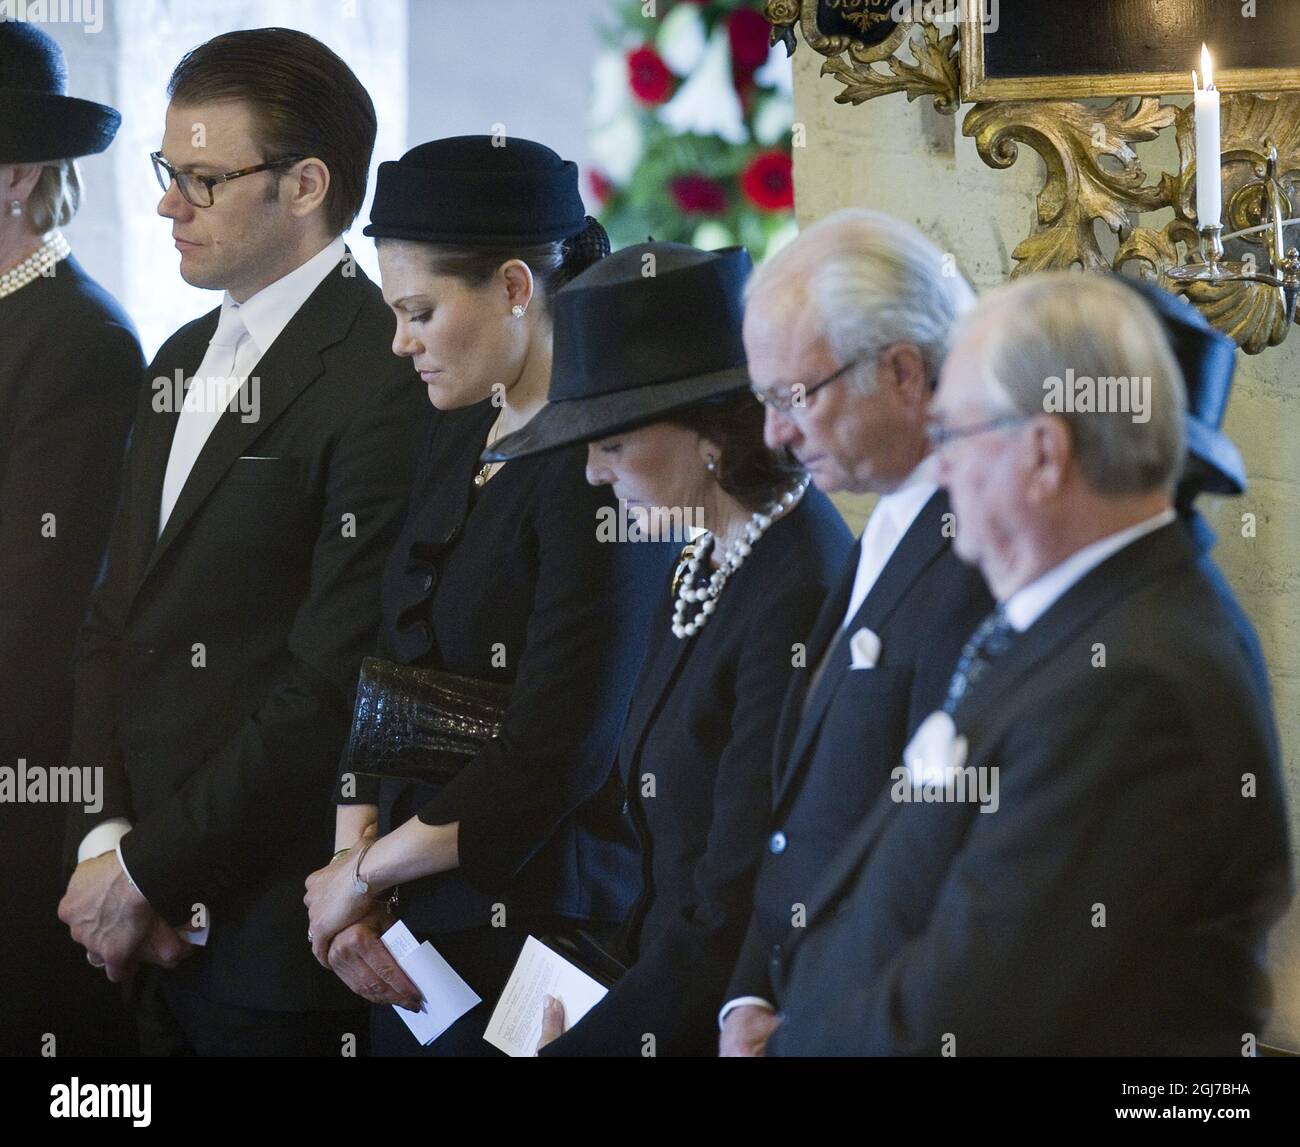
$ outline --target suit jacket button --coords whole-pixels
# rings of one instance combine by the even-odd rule
[[[787,838],[783,832],[777,831],[772,834],[769,840],[769,850],[773,855],[783,853],[787,845]]]

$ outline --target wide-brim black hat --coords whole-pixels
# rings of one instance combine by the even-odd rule
[[[679,243],[651,242],[627,247],[597,262],[560,290],[554,298],[554,356],[547,404],[519,430],[501,439],[481,455],[484,461],[505,461],[606,437],[658,421],[664,416],[751,386],[741,337],[744,287],[752,266],[747,250],[738,247],[709,252]]]
[[[579,191],[577,166],[541,144],[522,138],[481,135],[452,137],[431,141],[409,150],[400,160],[383,162],[379,167],[370,221],[362,233],[372,237],[479,246],[523,246],[564,240],[580,233],[586,225],[586,211]]]
[[[1116,276],[1139,293],[1158,316],[1170,347],[1178,362],[1186,384],[1187,413],[1185,428],[1188,452],[1203,463],[1197,480],[1202,490],[1235,496],[1244,492],[1248,477],[1237,445],[1221,430],[1236,367],[1236,343],[1213,327],[1195,306],[1182,297],[1145,280]]]
[[[0,20],[0,164],[34,163],[70,159],[102,152],[110,145],[120,124],[120,113],[108,106],[66,95],[67,78],[63,54],[56,41],[37,26],[23,21]]]

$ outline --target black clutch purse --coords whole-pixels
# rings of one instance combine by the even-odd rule
[[[444,785],[500,731],[511,692],[511,685],[462,676],[439,669],[408,666],[377,658],[367,658],[362,662],[353,721],[346,753],[346,770],[356,773],[417,781],[432,785]]]

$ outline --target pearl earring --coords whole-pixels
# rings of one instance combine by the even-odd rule
[[[8,213],[11,217],[16,217],[21,216],[23,209],[21,201],[17,200],[12,200],[9,206]]]
[[[523,305],[519,304],[515,304],[511,309],[511,313],[514,318],[518,319],[523,317],[525,313],[525,309]]]
[[[717,466],[716,460],[711,456],[709,456],[706,461],[706,469],[710,472],[716,472]]]

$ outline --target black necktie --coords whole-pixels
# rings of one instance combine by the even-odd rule
[[[1006,650],[1014,636],[1015,632],[1005,613],[1004,608],[1000,606],[984,619],[963,648],[956,668],[950,682],[943,708],[946,713],[953,715],[985,672],[992,661]]]

